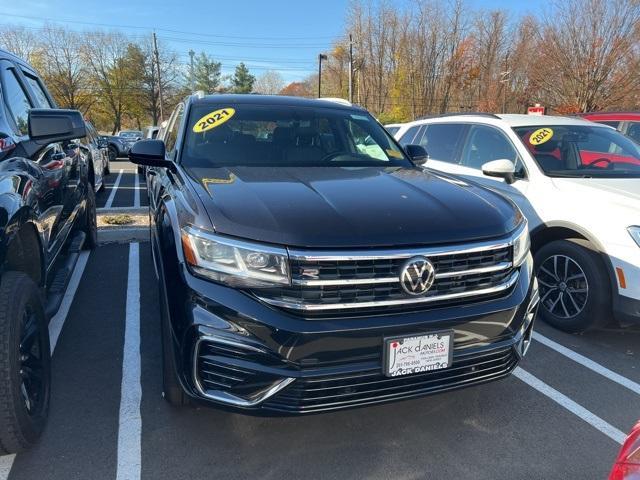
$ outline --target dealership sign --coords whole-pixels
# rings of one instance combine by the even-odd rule
[[[541,104],[535,104],[537,105],[528,107],[527,114],[532,115],[544,115],[545,113],[545,107],[540,105]]]

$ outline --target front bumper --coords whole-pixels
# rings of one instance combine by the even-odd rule
[[[539,298],[530,257],[521,268],[518,284],[504,297],[472,304],[429,309],[418,312],[346,318],[304,319],[266,305],[244,293],[194,277],[182,268],[182,295],[171,295],[181,303],[170,310],[185,312],[178,318],[172,318],[177,340],[175,351],[180,381],[186,393],[194,399],[247,412],[292,414],[311,413],[374,404],[425,395],[482,383],[508,376],[528,349]],[[389,336],[423,333],[444,329],[454,329],[453,364],[448,369],[390,379],[382,374],[382,338]]]

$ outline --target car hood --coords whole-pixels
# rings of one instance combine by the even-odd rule
[[[607,202],[635,210],[640,213],[640,178],[627,179],[615,178],[604,178],[600,179],[592,178],[554,178],[553,182],[555,186],[564,192],[571,194],[578,194],[591,201],[600,204]]]
[[[327,167],[283,168],[265,167],[189,168],[188,174],[211,219],[214,229],[219,233],[281,245],[307,247],[367,247],[445,244],[500,237],[513,230],[521,219],[511,202],[492,192],[456,179],[427,172],[417,168]]]

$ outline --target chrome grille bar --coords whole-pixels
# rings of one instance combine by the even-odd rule
[[[340,303],[329,303],[321,304],[307,303],[300,301],[264,297],[258,296],[259,299],[268,304],[282,308],[307,312],[320,311],[328,311],[346,309],[369,308],[403,305],[414,305],[479,296],[489,295],[499,293],[507,290],[516,284],[519,276],[519,271],[515,270],[506,280],[499,284],[490,287],[455,293],[437,295],[421,297],[409,297],[401,299],[358,302]]]
[[[399,283],[399,276],[374,278],[350,279],[328,279],[324,280],[318,279],[304,279],[294,278],[292,281],[293,285],[310,286],[337,286],[360,285],[378,284]],[[511,262],[502,262],[495,265],[464,270],[436,273],[435,277],[436,279],[457,277],[478,274],[497,272],[509,269],[513,266]]]

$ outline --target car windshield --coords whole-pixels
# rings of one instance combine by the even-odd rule
[[[612,128],[595,125],[591,126],[575,125],[537,125],[533,126],[519,127],[513,128],[545,174],[552,177],[601,178],[636,178],[640,177],[640,146],[630,139]]]
[[[353,109],[342,109],[327,107],[302,107],[289,105],[211,104],[195,105],[191,110],[187,124],[185,141],[182,150],[180,163],[188,167],[232,166],[244,165],[297,166],[411,166],[411,164],[389,134],[366,112]]]
[[[132,138],[142,137],[142,132],[140,131],[123,131],[119,133],[119,137]]]
[[[395,135],[395,134],[400,128],[400,126],[386,126],[385,128],[391,135]]]

